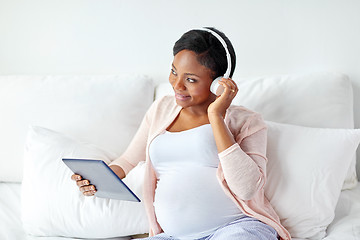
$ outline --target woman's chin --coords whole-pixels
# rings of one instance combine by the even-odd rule
[[[189,104],[185,101],[176,99],[176,101],[177,105],[183,107],[184,108],[188,106]]]

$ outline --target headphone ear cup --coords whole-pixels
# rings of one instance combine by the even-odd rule
[[[213,81],[210,87],[210,91],[217,96],[221,95],[223,93],[224,89],[224,87],[223,86],[219,84],[219,82],[223,77],[224,76],[220,76],[213,80]]]

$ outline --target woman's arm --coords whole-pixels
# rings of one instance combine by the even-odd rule
[[[231,146],[236,143],[234,137],[226,125],[222,116],[221,116],[211,115],[213,116],[209,116],[209,119],[213,132],[217,148],[217,149],[219,153],[227,149]]]
[[[136,167],[139,162],[146,160],[146,148],[151,121],[151,115],[159,101],[155,101],[150,107],[146,113],[135,135],[127,148],[123,154],[118,158],[111,162],[109,166],[114,170],[117,175],[125,177],[129,171]]]
[[[150,121],[149,118],[149,113],[153,107],[154,103],[149,109],[145,115],[142,121],[138,130],[125,152],[121,156],[110,163],[109,166],[114,172],[121,179],[125,178],[127,173],[137,165],[140,161],[144,161],[146,154],[145,152],[148,133]],[[88,179],[83,179],[81,175],[73,174],[70,178],[75,181],[81,192],[86,196],[93,196],[96,192],[96,186],[92,185]]]
[[[223,151],[231,146],[236,142],[232,134],[227,127],[224,121],[224,116],[225,118],[226,111],[230,106],[233,99],[236,95],[238,90],[236,83],[230,79],[226,79],[222,78],[219,82],[225,89],[223,93],[212,103],[208,106],[208,118],[212,128],[217,147],[219,153]]]
[[[266,149],[267,129],[266,126],[248,136],[241,141],[236,143],[227,149],[219,153],[220,161],[225,180],[230,190],[241,199],[245,200],[249,200],[259,191],[264,187],[266,179],[266,165],[267,161],[266,156]]]
[[[233,193],[243,200],[248,200],[252,198],[256,192],[260,190],[264,186],[266,177],[266,164],[267,160],[265,155],[266,151],[266,140],[267,129],[259,114],[255,114],[249,117],[246,124],[246,131],[248,134],[244,138],[232,135],[224,120],[225,114],[237,92],[237,85],[230,79],[222,79],[221,83],[225,88],[225,92],[211,104],[208,109],[208,115],[209,121],[212,127],[215,140],[219,154],[220,161],[222,169],[227,185]],[[241,127],[240,122],[238,127]],[[241,134],[239,129],[238,134]]]
[[[225,123],[221,117],[212,117],[210,121],[219,154],[220,161],[226,182],[233,193],[243,200],[248,200],[252,198],[256,192],[260,190],[264,186],[266,177],[265,173],[266,171],[266,159],[265,155],[266,147],[266,138],[267,130],[265,126],[261,125],[261,130],[258,131],[237,142]],[[261,124],[261,118],[260,120],[256,120],[248,127],[254,127],[251,125]]]
[[[125,178],[125,173],[123,169],[120,166],[116,165],[111,165],[109,166],[116,175],[121,179]]]

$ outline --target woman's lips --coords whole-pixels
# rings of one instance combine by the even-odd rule
[[[189,96],[184,95],[177,93],[175,93],[175,96],[177,100],[183,101],[188,99],[189,98],[191,97]]]

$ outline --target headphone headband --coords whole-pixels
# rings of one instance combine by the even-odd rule
[[[231,56],[228,49],[227,45],[225,41],[219,34],[212,30],[207,28],[197,28],[199,29],[194,29],[192,30],[197,30],[206,31],[210,33],[218,39],[221,44],[222,44],[224,48],[226,53],[227,63],[227,69],[223,77],[225,78],[229,78],[231,69]]]

